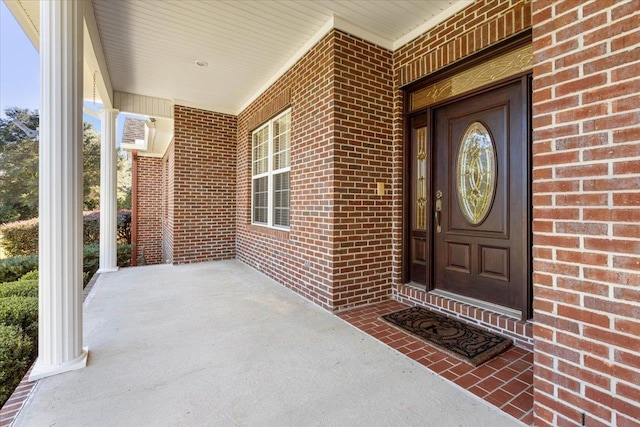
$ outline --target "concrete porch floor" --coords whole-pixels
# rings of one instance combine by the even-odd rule
[[[394,425],[447,426],[515,426],[523,424],[469,392],[433,373],[423,366],[320,308],[238,261],[223,261],[179,266],[166,265],[125,269],[101,276],[85,305],[85,343],[90,349],[89,365],[84,369],[40,380],[28,402],[15,420],[14,426],[231,426],[235,425],[286,426],[371,426]]]

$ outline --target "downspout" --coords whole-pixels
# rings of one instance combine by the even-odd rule
[[[138,238],[137,240],[138,210],[137,202],[138,190],[138,155],[137,150],[132,150],[132,187],[131,210],[131,240],[132,246],[130,266],[137,266]]]

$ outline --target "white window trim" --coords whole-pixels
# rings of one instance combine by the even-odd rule
[[[275,170],[273,169],[275,159],[274,146],[273,123],[285,115],[290,114],[291,109],[289,108],[271,119],[264,124],[253,131],[251,137],[251,221],[252,225],[269,228],[288,231],[290,230],[290,226],[275,225],[273,216],[275,200],[274,180],[274,176],[283,173],[290,172],[291,168],[290,166],[291,162],[289,157],[289,166]],[[254,168],[254,148],[253,143],[254,139],[254,135],[267,127],[268,127],[268,171],[253,176]],[[267,200],[267,223],[256,222],[254,216],[254,180],[267,176],[268,195]],[[290,119],[289,134],[289,156],[291,152],[291,121]],[[289,197],[291,195],[291,184],[289,181]],[[291,199],[289,198],[289,214],[291,205]]]

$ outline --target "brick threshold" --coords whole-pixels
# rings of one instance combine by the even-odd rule
[[[464,302],[452,299],[442,295],[438,295],[420,288],[410,285],[405,284],[393,286],[393,299],[411,306],[418,305],[437,311],[449,316],[455,317],[467,323],[471,323],[494,332],[511,338],[517,346],[529,351],[533,351],[533,326],[531,322],[521,320]]]
[[[409,307],[416,304],[409,305],[395,300],[386,301],[336,313],[337,316],[359,329],[443,377],[477,396],[527,425],[533,425],[533,352],[515,346],[493,359],[475,368],[439,351],[434,347],[377,319],[382,315]]]
[[[34,361],[10,397],[0,409],[0,427],[6,427],[11,426],[22,409],[29,399],[38,381],[29,381],[29,376],[35,363]],[[101,274],[96,272],[83,290],[83,304],[87,300]]]

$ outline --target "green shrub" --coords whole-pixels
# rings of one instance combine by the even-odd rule
[[[83,245],[95,244],[99,244],[100,228],[100,211],[92,211],[90,212],[85,212],[83,216]]]
[[[33,270],[23,275],[19,280],[20,281],[30,281],[34,280],[37,281],[38,279],[38,270],[36,269],[37,270]]]
[[[0,226],[0,233],[2,237],[1,243],[5,256],[10,257],[18,257],[38,253],[38,245],[39,223],[38,218],[32,218],[32,219],[7,223]]]
[[[117,251],[117,263],[119,267],[126,267],[130,266],[132,246],[131,244],[118,244]]]
[[[36,255],[29,255],[31,256],[9,258],[0,260],[0,283],[16,281],[27,273],[38,268],[38,260]]]
[[[117,217],[117,242],[120,244],[131,244],[131,211],[127,210],[119,210]]]
[[[21,280],[17,282],[0,283],[0,298],[11,297],[9,296],[32,297],[38,297],[38,280]]]
[[[35,341],[37,339],[38,297],[31,297],[9,296],[11,297],[0,298],[0,324],[15,326],[21,329],[31,338]]]
[[[83,222],[83,239],[84,245],[99,244],[100,230],[100,211],[92,211],[84,213]],[[121,210],[117,212],[117,242],[127,244],[131,243],[131,212],[127,210]]]
[[[8,258],[0,260],[0,283],[13,282],[20,280],[38,280],[38,259],[36,255],[25,257]],[[83,273],[84,271],[83,283],[86,285],[99,267],[99,244],[93,244],[91,245],[85,245],[83,249]],[[126,267],[130,265],[131,249],[131,244],[117,244],[117,264],[121,267]]]
[[[85,286],[91,278],[99,268],[99,244],[92,244],[90,245],[85,245],[83,249],[83,270],[85,274],[84,283]]]
[[[83,263],[84,267],[83,270],[85,274],[83,282],[85,286],[90,280],[99,268],[99,244],[93,244],[91,245],[85,245],[83,249]],[[126,267],[130,265],[131,249],[131,244],[117,244],[117,265],[120,267]]]
[[[20,382],[34,358],[35,354],[35,344],[28,336],[24,335],[22,331],[19,327],[0,324],[0,365],[0,408],[6,402]]]
[[[38,250],[38,235],[39,221],[37,217],[29,220],[9,223],[0,226],[0,234],[2,234],[2,239],[0,243],[4,252],[6,257],[13,257],[37,254]],[[100,230],[100,211],[91,211],[83,213],[83,245],[99,244]],[[131,244],[131,212],[127,210],[120,210],[117,214],[117,243]]]

